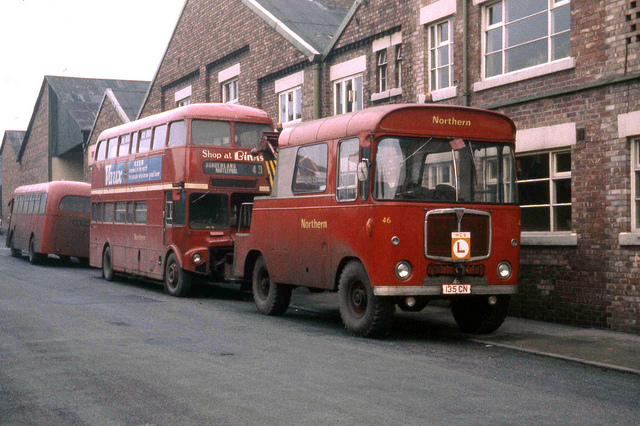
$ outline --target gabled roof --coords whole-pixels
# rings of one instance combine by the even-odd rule
[[[0,146],[0,157],[2,154],[5,146],[8,144],[12,149],[16,158],[18,155],[26,133],[25,131],[5,131],[4,137],[2,142],[2,146]]]
[[[137,92],[141,92],[146,93],[149,83],[141,81],[115,80],[46,76],[45,79],[49,84],[56,94],[62,105],[76,122],[82,131],[86,131],[90,130],[96,117],[97,112],[103,98],[106,89],[111,89],[115,92],[119,92],[124,99],[124,93]]]
[[[53,124],[55,134],[51,136],[58,142],[52,152],[52,156],[58,156],[81,145],[84,141],[83,132],[89,132],[92,127],[105,92],[108,88],[123,92],[146,92],[149,83],[141,81],[98,79],[54,76],[45,76],[26,133],[23,144],[16,160],[20,162],[26,146],[29,142],[29,138],[38,108],[47,85],[51,88],[57,100],[53,106],[57,115],[57,122]]]
[[[310,59],[323,53],[327,47],[331,45],[335,36],[348,13],[349,9],[337,6],[327,6],[327,2],[320,0],[242,0],[243,3],[273,27]]]

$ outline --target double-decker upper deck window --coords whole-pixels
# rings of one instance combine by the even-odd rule
[[[187,129],[185,121],[179,121],[170,123],[169,133],[168,146],[176,146],[185,145],[186,143]]]
[[[95,160],[97,161],[104,160],[106,157],[106,153],[107,141],[103,140],[98,142],[98,147],[97,147]]]
[[[484,42],[485,78],[503,74],[569,57],[570,53],[570,0],[502,0],[485,8],[485,38]]]
[[[138,152],[141,153],[149,151],[151,147],[151,140],[152,130],[150,129],[146,129],[139,132]]]
[[[319,144],[299,148],[296,158],[295,169],[292,188],[293,193],[306,193],[323,192],[326,190],[327,178],[327,144]]]
[[[263,132],[271,130],[269,126],[263,124],[247,123],[239,123],[235,123],[235,145],[244,148],[259,148]]]
[[[336,191],[336,197],[338,201],[352,201],[357,199],[357,167],[359,160],[359,140],[355,138],[340,142],[339,148],[337,184]]]
[[[231,140],[231,126],[229,122],[208,120],[192,120],[192,144],[199,146],[230,146]]]
[[[236,78],[231,80],[223,82],[222,85],[222,103],[238,103],[239,99],[238,86],[238,79]]]
[[[429,54],[430,84],[431,90],[436,90],[452,86],[453,74],[453,48],[451,32],[451,20],[448,20],[429,26]]]
[[[113,138],[109,139],[108,144],[107,158],[112,159],[110,158],[115,158],[117,153],[118,139],[116,136],[115,138]]]
[[[519,196],[522,209],[522,231],[571,231],[571,152],[545,152],[534,154],[518,156],[518,168],[517,166]]]
[[[130,143],[131,141],[131,134],[128,134],[120,136],[120,142],[118,150],[118,156],[125,156],[129,154]]]
[[[153,137],[153,150],[162,149],[165,145],[167,133],[167,125],[165,124],[154,128]]]

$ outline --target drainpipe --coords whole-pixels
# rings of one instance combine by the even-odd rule
[[[320,58],[314,60],[312,67],[313,75],[313,119],[318,119],[322,117],[321,101],[322,97],[321,95],[322,91],[321,84],[321,59]]]
[[[463,0],[462,4],[463,12],[463,51],[462,66],[463,70],[462,89],[462,102],[464,106],[469,106],[470,104],[469,82],[468,49],[468,0]]]

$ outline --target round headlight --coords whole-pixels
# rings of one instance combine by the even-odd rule
[[[410,263],[405,261],[401,261],[396,265],[395,269],[395,273],[398,279],[402,280],[406,280],[411,274],[411,267]]]
[[[512,269],[510,263],[506,261],[502,261],[498,266],[497,271],[499,278],[505,280],[509,278],[510,277],[512,273]]]
[[[199,264],[202,260],[201,254],[195,253],[192,258],[194,263],[197,264]]]

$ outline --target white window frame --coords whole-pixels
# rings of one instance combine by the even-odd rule
[[[222,102],[224,103],[237,104],[239,100],[238,87],[238,78],[234,78],[229,80],[222,83]]]
[[[516,73],[523,73],[520,79],[530,78],[551,72],[555,72],[564,69],[572,68],[574,63],[570,56],[570,51],[568,57],[552,59],[552,36],[556,36],[559,34],[571,32],[571,27],[567,30],[553,34],[552,23],[552,11],[561,7],[569,5],[572,0],[548,0],[546,11],[538,13],[547,13],[547,21],[548,29],[546,35],[536,40],[539,41],[547,38],[547,61],[529,67],[521,68],[511,71],[507,71],[506,66],[506,54],[507,50],[533,42],[535,40],[528,40],[516,46],[507,47],[506,26],[515,24],[519,21],[536,15],[530,15],[506,24],[506,3],[510,0],[502,0],[495,2],[488,3],[482,9],[482,72],[483,80],[498,78]],[[488,32],[501,28],[501,44],[500,48],[490,53],[501,52],[501,72],[492,76],[487,76],[487,44]],[[493,25],[489,25],[489,10],[499,4],[502,6],[502,14],[500,22]],[[532,77],[527,74],[527,70],[534,70]],[[482,90],[490,87],[484,87],[480,86],[476,89]],[[555,64],[555,67],[549,67],[549,64]],[[540,67],[544,67],[547,69],[535,69]],[[508,81],[501,84],[506,84],[511,81]]]
[[[296,86],[298,87],[283,91],[278,94],[279,104],[279,120],[280,124],[284,124],[298,122],[302,121],[302,86]],[[290,114],[294,118],[288,119]]]
[[[395,78],[396,88],[402,88],[402,76],[403,48],[402,44],[397,44],[394,49],[395,65]]]
[[[191,104],[192,86],[190,85],[178,91],[177,91],[174,98],[175,100],[176,106],[179,107],[185,106]]]
[[[453,87],[453,74],[454,70],[453,65],[453,31],[452,19],[451,18],[433,23],[428,26],[428,45],[429,83],[430,91],[432,92]],[[448,64],[442,65],[438,51],[446,47],[448,51]],[[446,69],[449,76],[446,85],[440,85],[440,73]],[[440,28],[446,24],[448,37],[445,41],[440,39]]]
[[[337,115],[362,110],[363,108],[363,84],[364,78],[363,74],[357,74],[333,82],[334,104],[334,115]],[[359,91],[356,83],[358,79],[360,79],[360,89]],[[352,90],[346,90],[350,82]]]
[[[631,220],[631,228],[632,232],[639,233],[640,231],[640,187],[639,189],[640,181],[640,138],[631,139]]]
[[[376,70],[377,88],[379,93],[386,91],[388,87],[388,54],[387,49],[382,49],[376,52]]]

